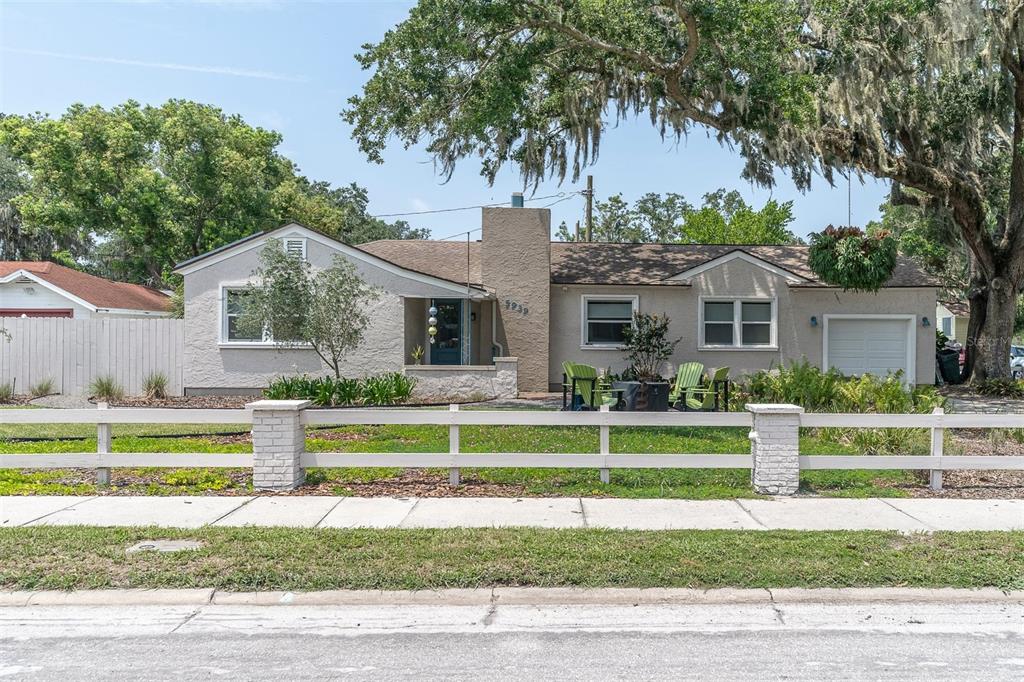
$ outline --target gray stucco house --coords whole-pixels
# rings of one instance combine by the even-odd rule
[[[807,266],[807,246],[782,246],[571,243],[550,242],[550,212],[541,208],[484,208],[479,241],[390,240],[350,246],[296,223],[258,234],[180,264],[176,271],[185,278],[185,385],[187,393],[255,391],[282,374],[327,372],[312,350],[280,350],[265,340],[239,338],[232,321],[238,312],[239,293],[257,266],[261,247],[273,238],[317,267],[328,266],[336,253],[352,262],[362,277],[385,292],[369,312],[372,321],[360,348],[347,357],[345,374],[355,376],[398,370],[417,376],[421,394],[495,396],[556,388],[561,382],[561,363],[566,359],[621,371],[625,363],[618,345],[634,311],[668,313],[673,337],[682,337],[671,364],[697,360],[709,367],[728,366],[737,374],[802,358],[852,375],[903,370],[909,383],[931,383],[934,378],[934,318],[938,285],[908,260],[901,259],[892,277],[877,294],[848,292],[823,284]],[[427,310],[433,304],[440,312],[436,344],[427,343]],[[427,350],[423,366],[412,366],[411,353],[417,345]]]

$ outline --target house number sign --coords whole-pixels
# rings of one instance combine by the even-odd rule
[[[529,314],[529,309],[521,303],[507,299],[504,301],[506,310],[510,310],[521,314],[525,316]]]

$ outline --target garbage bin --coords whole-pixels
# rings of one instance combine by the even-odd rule
[[[959,364],[959,351],[952,349],[944,349],[937,352],[937,363],[939,367],[940,373],[944,381],[950,384],[959,384],[961,381],[961,376]]]

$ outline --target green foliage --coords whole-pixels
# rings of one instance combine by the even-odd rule
[[[972,382],[972,387],[980,394],[986,396],[1024,399],[1024,382],[1011,379],[992,378],[984,380]]]
[[[272,382],[263,393],[268,399],[283,400],[306,399],[319,406],[326,407],[361,405],[390,405],[408,402],[415,385],[415,379],[396,372],[372,376],[363,380],[346,378],[296,376],[278,378]]]
[[[33,398],[37,398],[50,395],[54,392],[54,382],[52,378],[45,378],[30,386],[29,389],[29,395]]]
[[[936,329],[936,351],[940,351],[945,349],[946,345],[949,341],[949,337],[940,329]]]
[[[167,393],[168,379],[166,375],[160,372],[153,372],[146,376],[143,383],[143,391],[146,398],[151,399],[162,399],[167,397]]]
[[[760,209],[755,209],[746,203],[739,192],[721,189],[704,195],[703,205],[699,208],[690,205],[680,194],[669,193],[664,196],[654,193],[646,194],[631,205],[616,194],[605,201],[596,201],[592,241],[608,242],[722,244],[791,244],[800,241],[788,228],[794,219],[792,213],[792,202],[779,203],[771,199]],[[575,237],[563,223],[559,228],[557,237],[564,241],[574,241]]]
[[[101,401],[108,402],[120,400],[124,397],[124,389],[116,380],[112,375],[101,375],[94,378],[90,384],[90,391],[93,397]]]
[[[422,345],[416,345],[413,349],[411,353],[411,357],[415,365],[421,365],[425,353],[424,349]]]
[[[256,283],[247,285],[243,312],[239,319],[239,330],[255,339],[267,334],[280,347],[308,346],[340,377],[341,360],[357,347],[370,320],[369,311],[380,295],[380,290],[366,284],[349,261],[336,254],[330,267],[314,271],[308,261],[285,252],[279,240],[268,240],[261,253],[260,267],[252,276]]]
[[[927,413],[942,405],[942,398],[935,392],[934,387],[924,386],[909,389],[904,386],[900,372],[880,378],[869,373],[857,378],[846,378],[832,367],[824,372],[804,359],[782,367],[749,374],[739,386],[748,402],[777,403],[790,403],[802,406],[808,411],[822,412],[889,413]]]
[[[849,290],[875,292],[891,277],[896,264],[897,243],[890,233],[879,231],[872,235],[866,235],[858,228],[837,228],[830,225],[823,232],[811,234],[809,261],[810,268],[827,283]]]
[[[133,101],[110,108],[73,104],[61,118],[10,115],[0,118],[0,142],[13,154],[0,153],[0,258],[13,249],[14,255],[51,258],[62,249],[97,273],[122,280],[154,284],[169,283],[173,264],[259,231],[274,228],[290,220],[307,223],[348,242],[367,239],[418,237],[426,235],[402,222],[390,224],[367,214],[367,191],[353,184],[339,189],[301,177],[293,163],[279,154],[280,134],[246,124],[241,117],[228,115],[215,107],[182,100],[171,100],[159,106],[143,106]]]
[[[14,386],[13,382],[2,382],[0,385],[0,403],[8,403],[13,401],[14,395]]]
[[[670,321],[667,315],[636,312],[633,317],[633,324],[625,329],[623,349],[631,372],[640,380],[659,379],[661,366],[672,354],[680,339],[671,340],[667,339]]]
[[[865,413],[928,413],[944,404],[944,400],[931,385],[908,389],[903,385],[901,372],[883,378],[867,374],[857,378],[846,378],[833,369],[823,372],[803,359],[781,368],[753,373],[738,387],[743,399],[735,402],[792,403],[814,412]],[[823,428],[819,430],[822,438],[829,442],[849,444],[864,454],[909,454],[927,449],[927,432],[916,429]]]

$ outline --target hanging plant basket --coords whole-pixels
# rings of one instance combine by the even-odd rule
[[[848,290],[875,292],[890,278],[896,265],[897,241],[889,231],[881,231],[868,235],[856,227],[836,227],[829,225],[824,231],[810,235],[809,266],[825,283]]]

